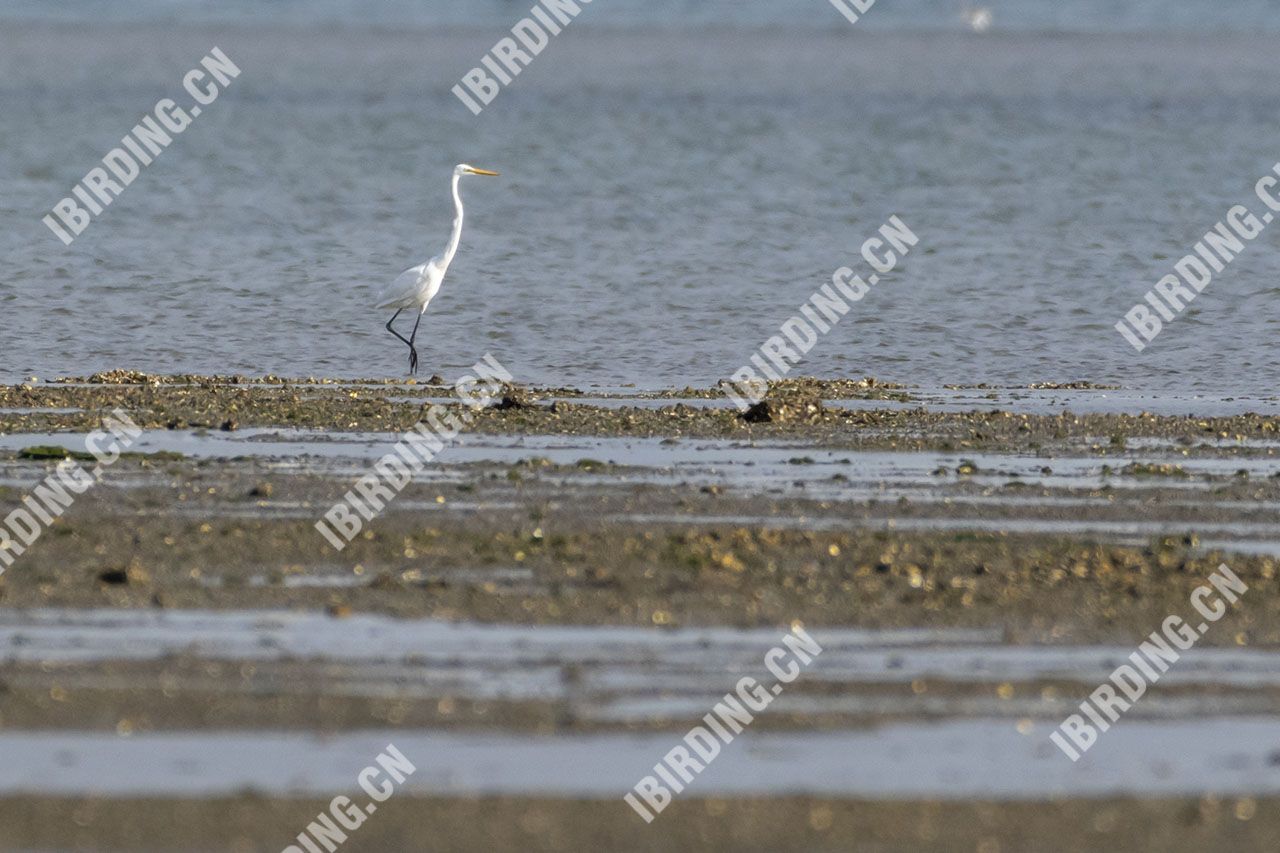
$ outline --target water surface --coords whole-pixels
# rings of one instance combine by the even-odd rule
[[[707,384],[731,373],[841,265],[863,270],[857,247],[894,213],[918,234],[921,244],[814,349],[799,372],[829,376],[873,375],[918,384],[1096,379],[1147,392],[1271,393],[1275,373],[1266,346],[1278,327],[1279,231],[1262,235],[1144,354],[1135,354],[1111,325],[1279,160],[1280,68],[1274,60],[1275,2],[992,2],[997,26],[984,36],[967,31],[950,2],[884,2],[852,28],[823,0],[766,2],[597,0],[478,118],[448,92],[527,8],[525,3],[238,3],[42,4],[21,0],[0,13],[0,174],[6,175],[0,206],[2,377],[80,373],[121,366],[159,372],[396,375],[405,369],[403,347],[386,333],[372,296],[403,269],[438,252],[449,231],[448,169],[459,160],[503,170],[501,180],[470,179],[464,247],[420,334],[425,370],[455,375],[490,350],[523,381],[590,386]],[[181,77],[216,43],[243,68],[241,77],[68,249],[39,220],[162,96],[182,97]]]

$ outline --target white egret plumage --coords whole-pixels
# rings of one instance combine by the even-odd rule
[[[497,172],[460,164],[453,169],[452,192],[455,205],[455,217],[450,240],[442,252],[428,261],[402,272],[379,297],[375,307],[382,309],[397,309],[386,325],[387,330],[409,346],[410,374],[416,374],[418,365],[418,356],[415,345],[417,331],[422,317],[431,301],[440,289],[443,279],[459,248],[463,224],[464,210],[459,188],[460,179],[465,175],[499,176]],[[393,324],[402,312],[411,308],[417,308],[418,316],[410,337],[406,338],[394,329]]]

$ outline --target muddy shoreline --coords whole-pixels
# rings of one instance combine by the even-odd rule
[[[1032,530],[1012,533],[980,513],[954,530],[892,529],[954,520],[962,496],[971,491],[963,476],[946,481],[957,496],[942,504],[860,499],[829,501],[794,495],[762,495],[693,481],[671,485],[617,482],[612,470],[532,464],[467,464],[445,482],[413,483],[339,555],[312,526],[359,474],[282,471],[272,462],[141,458],[119,460],[101,486],[89,492],[0,578],[0,605],[8,607],[300,608],[493,622],[654,625],[827,625],[967,627],[1001,625],[1013,639],[1038,642],[1135,639],[1164,614],[1185,607],[1188,594],[1225,560],[1250,586],[1273,586],[1280,558],[1201,546],[1195,530],[1253,517],[1266,527],[1280,512],[1255,509],[1259,492],[1280,503],[1280,485],[1207,481],[1219,504],[1210,515],[1161,482],[1133,486],[1122,502],[1104,489],[1081,495],[1081,507],[1034,506],[1057,492],[1027,487],[1010,489],[1004,525],[1024,521]],[[1070,517],[1101,524],[1118,513],[1126,517],[1177,518],[1172,535],[1153,536],[1140,547],[1034,529]],[[1280,642],[1280,599],[1259,594],[1240,602],[1207,643]],[[12,472],[25,471],[32,483],[54,463],[11,458]],[[307,587],[291,582],[309,575],[333,580]],[[24,491],[7,485],[0,495],[16,503]],[[1187,502],[1170,516],[1162,502]]]
[[[478,849],[556,851],[602,848],[625,851],[691,850],[772,852],[785,849],[901,851],[1051,851],[1091,853],[1100,849],[1186,851],[1269,850],[1280,828],[1280,802],[1273,798],[1219,797],[1139,801],[1117,799],[1039,803],[893,803],[845,801],[803,797],[768,799],[710,799],[693,796],[676,800],[653,826],[645,827],[629,809],[599,802],[517,798],[418,799],[394,797],[352,834],[343,849],[465,851]],[[328,799],[268,800],[247,796],[207,801],[91,798],[45,799],[0,799],[0,843],[12,849],[56,846],[73,849],[269,851],[281,849],[328,805]]]
[[[1027,414],[994,393],[991,401],[967,411],[935,411],[915,402],[910,390],[869,379],[845,382],[789,381],[772,390],[760,417],[742,416],[717,389],[685,389],[628,394],[560,389],[510,387],[490,406],[475,413],[468,430],[476,433],[796,440],[852,449],[981,449],[1032,451],[1068,442],[1096,444],[1099,453],[1117,449],[1131,438],[1161,438],[1189,448],[1223,440],[1274,440],[1280,437],[1280,415],[1270,414],[1162,416],[1143,412]],[[93,383],[33,383],[0,387],[0,433],[82,431],[97,428],[103,415],[120,406],[143,428],[233,430],[250,426],[369,432],[402,432],[413,427],[435,402],[460,412],[463,408],[446,386],[352,384],[331,379],[310,384],[184,377],[185,383],[150,377],[155,383],[112,385]],[[1110,392],[1110,388],[1064,386],[1062,392],[1083,400]],[[865,408],[842,408],[849,402],[865,403]],[[889,408],[889,401],[909,408]]]
[[[1250,590],[1204,634],[1182,677],[1153,689],[1129,727],[1158,739],[1165,720],[1198,732],[1280,712],[1280,413],[1177,401],[1183,415],[1120,410],[1111,388],[947,389],[925,393],[878,382],[796,383],[776,390],[764,412],[745,419],[715,389],[643,392],[508,388],[340,554],[312,526],[433,403],[455,406],[444,386],[118,374],[0,389],[0,503],[15,506],[84,434],[122,407],[146,431],[102,479],[0,576],[0,736],[107,735],[104,746],[170,735],[200,739],[312,732],[328,739],[387,729],[414,739],[425,767],[446,738],[658,738],[638,772],[746,670],[776,634],[798,624],[832,641],[825,670],[800,681],[751,730],[757,737],[901,737],[910,751],[914,726],[977,725],[990,751],[1069,775],[1043,735],[1170,613],[1193,618],[1189,597],[1224,561]],[[1229,738],[1186,778],[1210,778],[1225,761],[1253,796],[1162,796],[1158,771],[1139,798],[924,802],[919,797],[685,796],[648,828],[620,802],[537,796],[422,796],[411,792],[392,800],[352,837],[347,849],[848,849],[857,842],[882,850],[1255,849],[1275,833],[1270,787],[1247,788],[1250,766],[1265,777],[1274,756],[1265,730],[1238,757]],[[0,847],[280,850],[326,803],[268,788],[237,797],[0,794]],[[979,756],[957,765],[968,791],[991,790]],[[93,766],[92,752],[67,752],[68,767]]]

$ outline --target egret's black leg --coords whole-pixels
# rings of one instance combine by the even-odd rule
[[[399,309],[396,313],[386,325],[386,329],[411,348],[410,349],[410,371],[411,375],[416,373],[418,359],[415,347],[412,339],[407,339],[393,328],[393,323],[404,309]],[[417,325],[415,322],[414,335],[416,335]]]
[[[418,356],[415,345],[416,336],[421,319],[422,312],[420,312],[409,340],[410,354],[410,362],[411,374],[416,374],[418,365]]]
[[[386,329],[407,345],[411,345],[411,342],[405,338],[393,328],[393,324],[403,310],[404,309],[399,309],[386,325]]]

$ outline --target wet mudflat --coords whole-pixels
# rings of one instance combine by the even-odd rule
[[[507,387],[498,405],[477,412],[470,431],[489,434],[764,439],[789,439],[855,449],[949,449],[1037,450],[1063,441],[1117,443],[1133,438],[1162,439],[1192,449],[1220,439],[1274,441],[1280,438],[1280,398],[1194,395],[1152,395],[1082,384],[995,389],[954,387],[915,389],[867,378],[859,380],[786,380],[772,387],[767,401],[788,404],[795,415],[743,418],[720,388],[650,390]],[[0,431],[11,434],[97,429],[104,413],[121,406],[144,428],[234,431],[244,427],[286,427],[349,432],[403,432],[419,421],[428,406],[442,402],[462,410],[446,384],[412,384],[390,380],[266,380],[238,377],[172,377],[115,372],[70,380],[38,381],[0,388]]]
[[[806,417],[749,423],[713,392],[517,389],[431,464],[340,554],[311,527],[447,388],[368,383],[215,382],[197,377],[181,382],[31,384],[0,394],[0,499],[13,506],[56,462],[34,447],[78,449],[101,413],[121,405],[147,430],[121,461],[0,578],[0,751],[12,758],[0,779],[0,839],[11,846],[73,846],[87,837],[129,849],[175,845],[197,830],[214,849],[281,849],[385,744],[395,742],[422,771],[350,841],[351,849],[406,847],[424,812],[457,829],[430,849],[559,849],[590,841],[616,849],[774,849],[779,838],[805,838],[810,849],[847,849],[852,826],[887,849],[1021,849],[1087,849],[1165,834],[1169,849],[1237,849],[1268,831],[1267,804],[1280,790],[1280,596],[1280,439],[1268,401],[1146,399],[1111,388],[901,389],[874,383],[785,390],[822,395]],[[619,799],[743,674],[763,677],[762,656],[792,624],[803,624],[825,651],[649,829]],[[1167,615],[1193,616],[1188,595],[1224,561],[1251,589],[1096,748],[1074,765],[1047,735]]]
[[[1120,796],[1035,802],[855,800],[823,797],[704,797],[688,792],[665,810],[659,822],[644,828],[631,810],[611,808],[599,800],[525,797],[392,797],[346,841],[342,849],[459,851],[490,850],[551,851],[596,849],[655,851],[678,849],[772,853],[779,850],[842,851],[852,849],[937,853],[999,849],[1095,853],[1098,849],[1186,851],[1267,850],[1280,830],[1280,798],[1248,797],[1135,799]],[[280,850],[291,840],[287,833],[306,826],[330,806],[331,797],[269,798],[248,792],[238,796],[197,799],[22,796],[0,800],[0,821],[11,844],[48,849],[49,839],[66,848],[137,850],[176,849]],[[272,833],[281,837],[272,847],[261,840]]]

